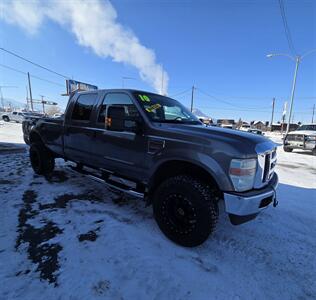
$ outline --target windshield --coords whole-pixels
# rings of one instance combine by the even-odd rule
[[[311,124],[313,125],[303,125],[296,130],[300,130],[298,131],[302,130],[307,130],[316,131],[316,124]]]
[[[197,117],[193,115],[190,111],[177,101],[173,99],[155,94],[139,92],[135,92],[134,95],[137,100],[147,115],[153,122],[171,123],[196,124],[202,124]]]

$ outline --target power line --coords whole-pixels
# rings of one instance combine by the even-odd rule
[[[205,95],[215,100],[216,101],[221,102],[234,107],[238,108],[240,107],[236,105],[227,101],[220,99],[212,95],[211,95],[204,91],[199,88],[195,87],[196,90]]]
[[[198,105],[197,107],[199,108],[217,110],[234,111],[256,112],[261,113],[268,113],[272,111],[270,110],[255,110],[243,109],[225,108],[220,107],[206,106],[202,106]],[[306,110],[302,111],[297,111],[297,113],[302,114],[310,115],[310,110]],[[276,110],[273,112],[277,113],[281,113],[284,111],[280,110]]]
[[[296,55],[295,47],[294,46],[291,35],[287,21],[285,12],[283,0],[279,0],[278,2],[279,2],[280,11],[284,28],[286,37],[287,39],[288,45],[293,55]]]
[[[32,61],[13,52],[8,50],[1,47],[0,46],[0,50],[1,50],[20,59],[25,61],[36,66],[54,74],[62,77],[66,79],[68,79],[71,77],[67,76],[66,76],[51,69],[39,64]]]
[[[212,98],[213,99],[219,102],[221,102],[231,106],[235,108],[241,108],[241,106],[219,98],[209,94],[208,93],[204,91],[199,88],[196,88],[196,90],[205,95]],[[246,109],[251,111],[252,110],[257,110],[258,108],[269,109],[269,106],[265,106],[263,107],[247,107],[243,108],[243,110]]]
[[[47,79],[34,75],[29,75],[33,78],[46,82],[50,83],[55,85],[64,87],[64,85]],[[27,72],[22,71],[12,67],[2,64],[0,64],[1,67],[8,69],[12,71],[14,71],[22,74],[27,75]]]
[[[170,96],[170,97],[174,97],[179,96],[183,94],[187,94],[185,93],[191,92],[191,88],[190,88],[188,89],[187,89],[181,92],[179,92]]]

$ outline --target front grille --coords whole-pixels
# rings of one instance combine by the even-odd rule
[[[289,134],[286,138],[288,141],[304,141],[304,135]]]
[[[272,177],[273,176],[276,165],[276,151],[275,149],[272,151],[268,152],[265,154],[263,170],[262,181],[264,183],[269,181]]]

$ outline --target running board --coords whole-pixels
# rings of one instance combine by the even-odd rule
[[[117,186],[113,180],[111,180],[111,183],[99,176],[92,174],[91,173],[87,171],[82,169],[82,170],[75,168],[77,167],[68,166],[70,170],[87,176],[88,177],[98,182],[102,183],[111,188],[115,189],[132,196],[135,197],[144,199],[144,194],[136,191],[127,186],[125,187],[123,184],[117,183]]]

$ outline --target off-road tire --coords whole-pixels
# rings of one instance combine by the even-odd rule
[[[283,149],[285,152],[292,152],[293,150],[293,148],[291,148],[284,146]]]
[[[180,245],[188,247],[194,247],[201,244],[214,232],[218,218],[218,207],[214,196],[209,186],[197,179],[187,175],[179,175],[167,179],[160,184],[155,191],[154,195],[153,204],[154,215],[160,229],[170,240]],[[182,217],[188,219],[184,222],[181,218],[181,209],[183,214]],[[178,209],[176,203],[180,203]]]
[[[4,116],[3,119],[5,122],[9,122],[10,120],[11,119],[7,116]]]
[[[36,143],[32,143],[30,147],[30,152],[29,150],[31,165],[35,173],[39,175],[46,175],[51,173],[54,169],[55,164],[55,160],[52,154],[42,143],[38,142]]]

